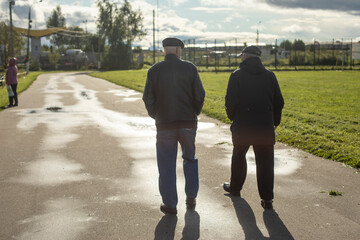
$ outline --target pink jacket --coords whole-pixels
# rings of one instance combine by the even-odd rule
[[[17,84],[18,82],[17,77],[17,73],[18,71],[16,65],[16,60],[13,58],[9,60],[9,67],[6,73],[6,84],[8,85],[13,84]]]

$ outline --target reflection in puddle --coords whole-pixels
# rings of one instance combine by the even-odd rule
[[[45,214],[34,216],[21,221],[20,224],[26,226],[26,231],[16,238],[20,240],[36,239],[39,240],[46,240],[50,239],[55,240],[74,239],[78,239],[79,235],[88,229],[94,219],[88,216],[88,214],[84,209],[84,204],[75,199],[55,199],[57,200],[52,200],[45,203]]]
[[[49,154],[42,159],[31,163],[26,167],[26,174],[18,178],[11,180],[14,182],[36,185],[53,185],[62,184],[70,182],[82,181],[86,180],[90,178],[90,176],[81,172],[82,168],[81,164],[71,162],[61,156],[53,154]]]
[[[289,175],[295,173],[297,169],[301,168],[301,164],[299,161],[299,155],[298,151],[294,150],[286,149],[275,149],[274,154],[274,165],[275,163],[274,170],[276,175]],[[251,147],[247,153],[248,173],[255,174],[256,174],[255,154],[254,153],[252,147]]]
[[[141,94],[140,93],[130,89],[122,89],[120,90],[110,90],[107,92],[114,94],[115,96],[126,97],[128,98],[131,97],[139,95],[140,96]]]
[[[46,110],[53,112],[57,112],[61,110],[62,108],[63,107],[59,107],[53,106],[55,107],[47,107]]]
[[[81,91],[81,96],[85,99],[89,100],[92,98],[88,95],[90,94],[86,91]]]
[[[219,161],[220,164],[225,165],[230,167],[233,147],[232,142],[230,128],[221,128],[217,126],[213,123],[199,122],[198,126],[199,130],[197,136],[197,142],[209,148],[219,147],[219,149],[224,155],[223,161]],[[275,149],[274,153],[275,167],[275,174],[284,175],[289,175],[295,173],[297,169],[301,168],[301,160],[298,150],[294,149]],[[256,174],[255,155],[251,146],[247,154],[248,173],[252,174]]]

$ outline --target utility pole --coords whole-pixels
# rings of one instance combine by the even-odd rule
[[[215,71],[217,74],[217,53],[216,42],[216,38],[215,40]]]
[[[334,60],[334,53],[335,47],[334,43],[334,39],[333,37],[332,46],[332,57],[333,61],[332,59],[333,63],[332,66],[332,70],[334,70],[334,62],[337,62],[335,61]]]
[[[10,18],[10,57],[14,58],[14,51],[13,36],[13,32],[12,15],[12,6],[15,5],[15,0],[9,0],[9,4]]]
[[[236,67],[238,65],[237,62],[237,57],[238,59],[237,52],[237,39],[235,39],[235,61]]]
[[[258,46],[259,40],[259,26],[261,23],[261,22],[260,20],[257,26],[257,35],[256,42],[256,46]]]
[[[316,59],[316,50],[315,43],[316,45],[316,41],[314,38],[314,47],[313,51],[314,49],[313,60],[313,68],[315,71]]]
[[[158,49],[160,49],[160,45],[159,34],[159,0],[157,0],[157,43]],[[158,63],[160,60],[160,51],[158,51]]]
[[[155,64],[155,10],[153,10],[153,64]]]
[[[275,64],[274,62],[275,66],[275,69],[277,69],[277,38],[275,41],[275,50],[274,48],[275,52],[274,50],[275,60]]]
[[[193,47],[194,45],[194,51],[193,62],[195,65],[196,57],[196,48],[195,39],[193,39],[193,45],[194,43]]]
[[[353,45],[352,40],[351,38],[350,52],[350,70],[352,70],[353,60]]]
[[[31,7],[29,7],[28,20],[28,25],[27,42],[27,48],[26,65],[26,73],[29,74],[30,57],[29,53],[29,49],[30,45],[29,47],[30,35],[30,30],[32,26],[31,25],[32,22],[31,17]]]
[[[208,52],[207,43],[205,43],[206,55],[206,67],[208,70],[208,59],[209,57]]]

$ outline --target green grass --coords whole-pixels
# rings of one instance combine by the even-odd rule
[[[285,101],[282,122],[277,131],[277,140],[301,149],[318,156],[344,163],[355,168],[360,168],[360,71],[339,72],[335,71],[305,71],[301,72],[287,71],[276,73]],[[206,97],[203,112],[209,116],[216,118],[226,123],[231,122],[227,119],[224,107],[224,101],[229,73],[216,73],[205,72],[200,74],[206,93]],[[137,70],[135,71],[120,71],[92,73],[92,75],[142,92],[146,81],[146,70]]]
[[[19,94],[24,91],[36,80],[37,76],[43,73],[44,72],[30,72],[28,75],[24,76],[19,76],[18,79],[18,85],[17,90],[18,94]],[[8,94],[6,88],[7,87],[0,87],[0,111],[1,111],[3,107],[9,104],[8,98]],[[5,75],[4,78],[5,80]]]
[[[331,196],[342,196],[342,192],[337,191],[333,190],[330,190],[328,194]]]

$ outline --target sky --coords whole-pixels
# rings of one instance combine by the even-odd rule
[[[255,43],[259,31],[259,42],[266,44],[278,44],[286,39],[293,41],[298,38],[306,42],[311,42],[315,40],[323,42],[342,41],[351,41],[356,42],[360,41],[360,0],[230,0],[128,0],[134,9],[140,9],[144,18],[143,23],[147,35],[141,39],[135,41],[134,45],[146,48],[152,47],[153,39],[153,10],[155,10],[156,44],[166,37],[178,37],[186,42],[195,39],[196,43],[214,43],[215,39],[219,43]],[[46,21],[55,7],[60,5],[68,26],[77,25],[92,33],[96,33],[96,22],[98,11],[95,0],[42,0],[16,0],[13,9],[13,21],[15,26],[27,28],[28,9],[30,5],[33,22],[33,29],[46,29]],[[8,0],[0,0],[0,21],[9,21],[9,5]],[[122,5],[123,0],[109,0]]]

